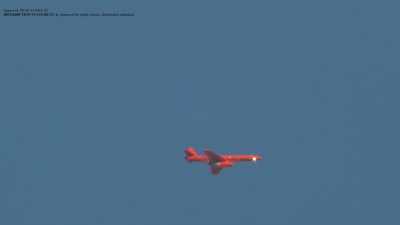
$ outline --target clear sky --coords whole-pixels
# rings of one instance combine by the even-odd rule
[[[185,224],[196,225],[263,225],[267,224],[282,225],[298,224],[311,225],[355,225],[400,224],[400,182],[399,178],[400,138],[400,17],[398,1],[139,1],[7,1],[2,2],[2,9],[23,8],[45,8],[60,12],[135,12],[135,17],[64,17],[1,17],[0,88],[0,224],[15,225],[106,225],[110,224],[173,225]],[[206,147],[220,154],[259,154],[265,158],[256,165],[241,162],[215,176],[210,175],[208,164],[186,163],[183,151],[191,145],[200,152]]]

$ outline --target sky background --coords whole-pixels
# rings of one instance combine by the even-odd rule
[[[15,225],[88,225],[124,224],[256,225],[275,224],[333,225],[344,224],[355,225],[400,224],[399,163],[400,151],[400,58],[399,1],[121,1],[6,1],[2,2],[1,9],[24,8],[44,8],[62,13],[77,12],[135,12],[135,17],[64,17],[0,17],[1,36],[0,61],[0,224]],[[186,163],[183,151],[191,145],[200,153],[206,147],[220,154],[256,154],[264,156],[257,164],[239,163],[215,176],[210,175],[208,164]]]

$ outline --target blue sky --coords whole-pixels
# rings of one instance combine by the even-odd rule
[[[56,2],[42,1],[34,3],[20,0],[3,2],[2,9],[38,7],[61,12],[135,12],[135,17],[115,18],[85,18],[1,17],[0,22],[2,29],[0,91],[0,176],[2,180],[0,187],[0,224],[60,225],[81,224],[191,224],[195,225],[214,224],[228,225],[301,224],[399,224],[399,188],[400,83],[399,4],[395,1],[337,1],[333,2],[309,1],[170,1]],[[211,176],[207,164],[190,164],[184,161],[184,151],[189,145],[200,151],[206,147],[220,154],[259,154],[265,158],[256,165],[243,163],[222,171],[219,176]]]

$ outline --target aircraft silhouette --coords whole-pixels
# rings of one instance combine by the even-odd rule
[[[234,164],[234,162],[251,161],[255,162],[255,161],[263,159],[261,158],[263,157],[256,155],[219,155],[215,153],[208,149],[204,150],[205,155],[198,155],[194,149],[193,147],[189,147],[186,151],[185,149],[186,156],[185,158],[189,163],[196,162],[206,162],[210,165],[211,169],[210,172],[215,175],[215,174],[219,174],[220,171],[224,168],[228,167],[232,167]]]

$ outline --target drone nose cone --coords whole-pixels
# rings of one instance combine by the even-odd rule
[[[261,160],[263,158],[260,156],[256,156],[256,160]]]

